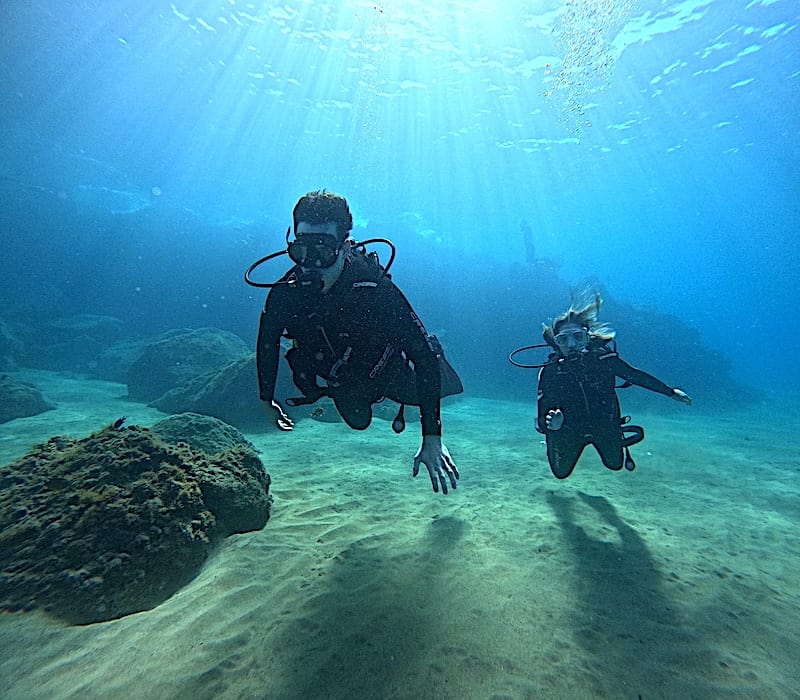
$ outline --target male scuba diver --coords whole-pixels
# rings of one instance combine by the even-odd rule
[[[539,372],[537,431],[546,435],[547,457],[552,472],[559,480],[569,477],[586,445],[593,444],[606,468],[617,471],[623,467],[632,472],[636,464],[630,455],[629,446],[639,442],[645,437],[641,426],[625,425],[630,417],[622,418],[615,383],[617,376],[625,381],[622,386],[636,385],[664,395],[685,404],[691,404],[691,398],[681,389],[670,387],[655,377],[631,366],[617,355],[613,341],[616,331],[596,320],[603,300],[595,293],[590,301],[573,305],[553,322],[552,326],[543,325],[543,338],[553,351]]]
[[[289,405],[311,404],[323,396],[330,396],[343,420],[353,429],[364,430],[372,423],[372,405],[386,398],[401,404],[392,426],[399,434],[405,427],[404,405],[419,406],[423,442],[413,461],[413,476],[417,476],[422,463],[428,469],[434,492],[448,494],[448,483],[455,490],[460,473],[441,438],[440,397],[463,392],[459,377],[446,361],[437,338],[427,333],[417,314],[374,255],[348,237],[354,223],[346,199],[323,189],[301,196],[293,211],[294,240],[288,242],[287,253],[295,264],[277,283],[271,285],[260,320],[257,347],[257,363],[260,397],[269,415],[281,430],[291,431],[294,423],[274,397],[282,335],[293,342],[285,355],[301,397],[286,400]],[[273,256],[268,256],[250,267],[248,274],[260,263]]]

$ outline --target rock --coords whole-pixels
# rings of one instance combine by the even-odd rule
[[[244,430],[261,431],[269,429],[272,424],[266,414],[259,397],[254,352],[213,371],[195,378],[183,385],[175,388],[149,404],[166,413],[178,413],[191,412],[212,416]],[[284,404],[284,408],[294,421],[311,418],[325,422],[341,422],[331,399],[324,398],[314,404],[298,407],[290,407]],[[295,397],[301,394],[292,383],[288,372],[279,372],[275,395],[283,402],[287,396]]]
[[[144,339],[137,339],[133,340],[125,340],[111,345],[101,350],[93,361],[88,364],[87,373],[94,377],[119,383],[125,383],[131,367],[147,345],[153,341]]]
[[[264,409],[259,401],[255,360],[255,355],[251,352],[247,357],[242,357],[173,389],[149,404],[166,413],[176,413],[191,412],[212,416],[243,429],[262,427],[266,423]]]
[[[206,415],[200,415],[196,413],[186,412],[171,416],[158,422],[149,429],[165,442],[172,444],[186,442],[193,448],[201,451],[210,456],[220,452],[233,450],[239,448],[255,452],[254,446],[235,428],[222,420]]]
[[[229,534],[263,528],[270,513],[269,478],[253,449],[242,446],[210,456],[183,443],[166,443],[147,427],[108,428],[82,439],[55,437],[31,450],[27,455],[0,471],[0,608],[9,611],[39,608],[74,625],[113,619],[158,605],[193,578],[217,541]]]
[[[92,314],[77,314],[61,318],[52,321],[47,328],[54,340],[65,342],[70,342],[76,339],[89,338],[101,345],[107,345],[117,341],[123,336],[124,323],[115,317]]]
[[[44,397],[39,389],[32,384],[19,380],[7,374],[0,374],[0,424],[17,418],[30,417],[55,408],[55,405]]]
[[[150,430],[167,442],[172,444],[185,443],[210,457],[226,452],[241,451],[251,457],[239,463],[227,463],[225,471],[200,464],[197,468],[204,498],[210,509],[221,520],[218,524],[226,533],[240,533],[262,528],[269,515],[269,500],[263,499],[264,491],[263,477],[265,473],[254,446],[235,428],[213,417],[189,413],[184,413],[159,421]]]
[[[0,318],[0,371],[10,371],[16,369],[19,357],[23,354],[23,344],[16,335],[8,323]]]
[[[193,330],[178,330],[170,331],[144,346],[128,370],[126,381],[131,399],[144,402],[149,402],[201,375],[219,368],[250,353],[250,349],[241,338],[230,332],[212,328],[204,328]]]
[[[62,370],[85,371],[92,369],[97,357],[102,350],[110,344],[119,341],[123,335],[124,325],[119,319],[108,316],[88,314],[79,314],[53,319],[34,320],[19,333],[25,338],[25,352],[20,358],[20,365],[57,371]]]

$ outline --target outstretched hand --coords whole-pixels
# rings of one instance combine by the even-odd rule
[[[457,489],[457,481],[460,475],[456,466],[447,448],[442,442],[439,435],[427,435],[423,437],[421,446],[414,458],[412,475],[416,477],[419,473],[421,464],[425,464],[429,474],[434,492],[438,493],[440,485],[444,495],[448,493],[448,478],[452,488]]]
[[[277,401],[273,399],[270,403],[264,402],[265,407],[268,413],[279,429],[283,431],[291,431],[294,426],[294,422],[286,413],[281,405]]]
[[[671,396],[674,400],[678,401],[687,405],[691,405],[692,401],[691,397],[680,389],[676,388],[673,388]]]

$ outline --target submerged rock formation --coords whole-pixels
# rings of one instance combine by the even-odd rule
[[[69,623],[82,624],[108,620],[157,606],[193,578],[217,541],[230,534],[263,528],[270,515],[269,477],[254,450],[241,441],[237,447],[212,454],[192,447],[186,442],[166,442],[148,428],[113,425],[84,438],[52,437],[0,472],[0,609],[9,611],[40,608]]]
[[[191,380],[173,389],[149,404],[166,413],[192,412],[213,416],[242,429],[255,429],[266,424],[265,414],[257,393],[255,353],[241,358]]]
[[[219,368],[195,378],[169,391],[149,404],[165,413],[177,413],[190,412],[213,416],[240,429],[248,431],[262,431],[271,427],[272,423],[266,415],[258,394],[256,363],[255,353],[251,353]],[[279,373],[275,396],[282,400],[287,396],[296,396],[300,393],[291,382],[287,372]],[[315,410],[315,406],[305,407],[286,407],[290,415],[295,421],[308,416]],[[337,415],[331,401],[325,400],[332,405],[326,415]]]
[[[241,448],[247,451],[255,451],[254,446],[241,432],[231,425],[208,415],[201,415],[191,412],[182,412],[159,421],[150,430],[167,443],[176,443],[183,442],[187,443],[193,448],[210,455]]]
[[[0,424],[14,419],[32,416],[56,408],[54,404],[44,397],[39,389],[32,384],[17,379],[7,374],[0,374]]]
[[[23,352],[24,345],[15,334],[10,325],[2,318],[0,318],[0,371],[10,371],[17,368],[19,359]]]
[[[250,349],[241,338],[230,332],[214,328],[174,330],[164,334],[144,346],[129,368],[126,377],[130,398],[137,401],[146,402],[154,400],[173,388],[180,386],[196,377],[219,368],[234,360],[250,354]]]

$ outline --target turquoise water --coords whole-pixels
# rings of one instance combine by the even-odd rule
[[[257,258],[284,247],[293,204],[306,191],[325,187],[348,197],[358,239],[387,236],[398,246],[392,274],[463,377],[467,393],[444,410],[445,437],[464,474],[456,499],[442,503],[407,473],[419,437],[410,429],[397,441],[380,419],[366,435],[307,420],[286,444],[270,433],[252,435],[274,480],[275,516],[263,532],[230,540],[197,581],[161,609],[96,628],[64,629],[36,616],[3,615],[0,633],[10,644],[6,691],[13,697],[97,696],[241,697],[793,697],[796,693],[797,619],[797,466],[793,452],[800,374],[796,369],[798,256],[800,11],[794,0],[621,0],[298,2],[78,0],[67,3],[3,3],[0,51],[0,369],[33,380],[60,407],[51,413],[0,425],[3,465],[52,434],[87,434],[123,414],[143,424],[158,419],[155,410],[124,402],[125,384],[109,382],[107,353],[119,344],[178,328],[223,327],[253,345],[263,295],[242,283],[242,272]],[[532,423],[536,373],[511,367],[505,358],[513,348],[539,342],[541,326],[588,283],[602,290],[623,358],[696,397],[691,410],[638,390],[623,392],[623,406],[649,429],[633,475],[610,475],[588,452],[567,484],[551,479]],[[144,686],[118,667],[149,670]],[[260,272],[273,280],[285,271],[280,260]]]
[[[511,264],[526,261],[519,222],[530,223],[537,257],[553,265],[570,286],[594,278],[612,297],[672,313],[698,329],[703,342],[730,357],[737,377],[751,384],[797,390],[799,379],[789,352],[800,336],[794,311],[798,274],[798,8],[791,0],[768,1],[443,2],[142,2],[4,6],[4,25],[0,162],[7,243],[0,308],[5,315],[27,309],[110,313],[140,331],[198,324],[231,326],[247,339],[262,299],[239,285],[241,271],[254,259],[279,248],[296,198],[323,186],[349,197],[359,236],[388,235],[399,245],[396,279],[418,305],[444,286],[447,303],[425,305],[423,319],[434,329],[470,312],[485,293],[470,282],[496,259],[502,267],[486,283],[502,290]],[[513,300],[530,321],[525,329],[505,326],[501,311],[476,314],[471,334],[500,334],[511,349],[568,302],[561,293],[546,304]],[[30,221],[32,211],[49,220],[45,227]],[[471,364],[476,353],[451,349]]]

